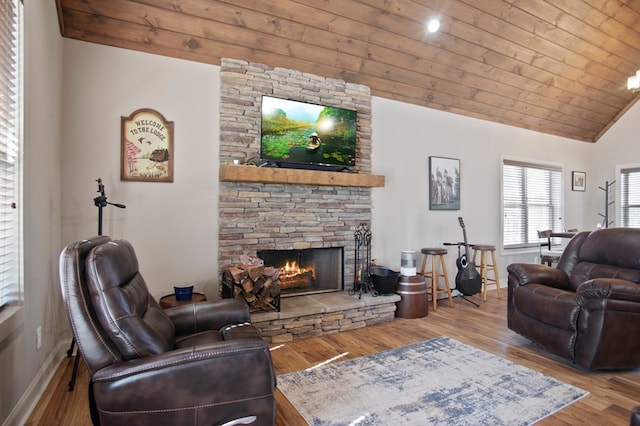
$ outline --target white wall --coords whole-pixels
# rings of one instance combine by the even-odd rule
[[[63,207],[62,239],[64,243],[96,235],[98,230],[98,210],[93,201],[98,195],[96,179],[102,179],[108,201],[126,205],[126,210],[108,206],[103,209],[103,234],[129,240],[136,250],[142,273],[153,295],[158,298],[173,291],[173,284],[184,281],[193,282],[197,291],[204,291],[211,298],[217,294],[217,233],[219,93],[219,67],[65,39],[63,146]],[[140,108],[153,108],[174,124],[174,183],[120,181],[121,118]]]
[[[60,204],[62,97],[61,77],[62,73],[62,40],[59,33],[54,2],[28,2],[24,4],[25,87],[24,158],[24,196],[21,205],[24,221],[24,303],[15,321],[1,322],[0,356],[0,424],[20,424],[29,411],[57,367],[61,352],[55,350],[59,347],[60,303],[57,256],[60,246],[60,231],[61,213]],[[41,349],[36,351],[36,330],[42,326],[43,336]]]
[[[597,187],[605,187],[606,182],[613,182],[611,197],[608,201],[613,202],[609,220],[615,220],[613,226],[620,226],[619,206],[620,180],[616,174],[620,167],[632,166],[640,166],[640,145],[639,141],[640,103],[636,103],[617,123],[612,126],[609,130],[593,147],[592,154],[591,176],[587,176],[587,191],[591,202],[588,209],[588,219],[594,225],[602,220],[598,213],[604,214],[605,206],[605,192]]]
[[[584,192],[571,192],[571,170],[589,171],[592,144],[571,140],[386,99],[374,98],[372,103],[373,129],[373,173],[386,175],[386,187],[373,190],[372,257],[377,258],[378,263],[398,270],[400,263],[400,251],[405,250],[418,250],[418,268],[422,257],[419,252],[422,247],[441,247],[443,242],[462,242],[462,231],[456,218],[463,217],[470,243],[492,244],[497,246],[498,264],[506,280],[506,266],[515,261],[532,261],[537,252],[519,256],[504,256],[501,249],[501,158],[506,157],[560,164],[564,169],[564,192],[566,203],[564,218],[565,227],[587,229],[590,223],[585,220],[584,210],[589,200]],[[461,206],[459,211],[430,211],[428,199],[429,156],[436,156],[460,159],[461,179]],[[450,276],[455,272],[455,248],[451,246],[448,265]]]

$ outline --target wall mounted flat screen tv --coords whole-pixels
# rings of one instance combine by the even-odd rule
[[[356,144],[357,112],[350,110],[266,96],[262,96],[261,115],[261,159],[274,162],[285,167],[333,166],[336,170],[356,165]]]

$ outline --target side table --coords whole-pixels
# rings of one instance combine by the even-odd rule
[[[206,297],[203,293],[197,292],[193,292],[192,298],[189,300],[181,301],[177,301],[175,294],[166,295],[160,298],[159,305],[164,309],[177,306],[188,304],[196,303],[206,301]]]
[[[421,318],[427,316],[429,306],[427,292],[426,281],[423,275],[417,274],[414,276],[408,276],[400,275],[398,278],[398,284],[396,293],[400,295],[401,299],[399,302],[396,302],[396,309],[395,316],[402,318]]]

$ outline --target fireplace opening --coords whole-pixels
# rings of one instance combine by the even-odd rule
[[[281,295],[283,297],[305,294],[341,291],[344,287],[344,250],[342,246],[332,248],[318,248],[286,250],[263,250],[257,252],[257,257],[263,260],[265,266],[271,266],[280,269]]]

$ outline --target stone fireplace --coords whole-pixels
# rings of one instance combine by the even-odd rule
[[[295,250],[329,248],[341,248],[343,255],[341,289],[349,290],[353,285],[355,243],[353,233],[360,223],[371,224],[371,187],[312,183],[296,184],[221,180],[219,198],[219,263],[221,272],[242,255],[256,256],[258,252],[269,250]],[[260,156],[260,113],[262,95],[267,95],[349,109],[358,111],[356,161],[353,177],[371,174],[371,95],[368,87],[283,68],[273,68],[265,65],[224,58],[221,64],[220,149],[221,169],[238,159],[242,164],[251,162]],[[239,169],[250,166],[234,166]]]
[[[220,273],[244,255],[261,257],[274,250],[290,252],[304,260],[306,250],[332,249],[341,259],[322,289],[303,293],[297,297],[284,297],[276,310],[252,313],[252,322],[261,332],[264,339],[272,343],[280,343],[303,338],[350,330],[393,320],[399,296],[354,298],[345,290],[353,289],[355,266],[355,232],[360,224],[371,225],[371,187],[384,186],[384,177],[371,175],[371,95],[368,87],[288,69],[224,58],[221,62],[220,137],[219,250]],[[357,128],[356,165],[351,173],[336,173],[302,170],[271,169],[245,165],[255,163],[260,154],[260,107],[263,94],[300,101],[357,110]]]
[[[343,273],[344,251],[342,246],[333,248],[314,248],[299,250],[259,250],[257,256],[264,261],[265,265],[279,268],[281,272],[279,277],[281,284],[281,296],[284,297],[297,295],[322,293],[342,290],[344,279]]]

